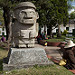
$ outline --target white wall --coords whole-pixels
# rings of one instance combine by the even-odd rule
[[[47,35],[47,26],[46,25],[42,27],[41,29],[41,33],[44,32],[44,28],[45,26],[46,32]]]
[[[0,28],[0,35],[2,35],[2,28]]]
[[[4,35],[6,35],[6,28],[3,29],[5,30],[1,32],[4,32]]]
[[[60,28],[62,32],[67,29],[66,28],[67,27],[69,27],[69,31],[67,32],[72,33],[72,29],[74,29],[74,24],[69,24],[71,25],[67,24],[65,28],[64,26],[62,24]],[[56,33],[56,29],[57,29],[59,28],[55,28],[55,29],[51,31],[54,33]]]
[[[4,27],[4,31],[1,27],[0,30],[0,36],[1,36],[3,32],[5,36],[6,34],[6,29]]]
[[[67,32],[72,33],[74,28],[74,24],[67,24],[66,27],[63,26],[63,24],[61,24],[60,29],[61,29],[61,32],[64,32],[64,30],[66,30],[66,27],[69,27],[69,31]],[[54,30],[52,30],[52,33],[56,33],[56,29],[58,29],[58,28],[56,28]],[[44,27],[41,28],[41,33],[44,32]],[[46,27],[46,33],[47,33],[47,27]],[[54,27],[53,27],[54,28]]]

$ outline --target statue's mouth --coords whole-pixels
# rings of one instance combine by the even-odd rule
[[[27,19],[20,20],[21,23],[28,24],[34,24],[34,19],[27,18]]]
[[[32,19],[32,17],[23,17],[23,19]]]

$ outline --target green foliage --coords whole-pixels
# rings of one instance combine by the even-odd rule
[[[13,7],[15,7],[15,4],[17,4],[17,2],[15,3],[14,1],[14,5],[11,1],[12,0],[0,0],[0,7],[1,7],[3,11],[4,23],[6,28],[6,32],[7,36],[6,34],[6,39],[7,41],[9,37],[10,38],[9,34],[10,36],[10,29],[9,26],[10,28],[9,24],[10,26],[11,14],[10,13]]]
[[[75,8],[71,5],[70,1],[71,2],[75,0],[67,0],[68,2],[67,1],[68,5],[68,9],[70,9]]]
[[[38,22],[39,20],[39,25],[47,25],[50,30],[50,35],[52,31],[52,27],[56,27],[61,24],[63,23],[65,26],[67,24],[68,18],[68,9],[67,0],[39,0],[35,2],[35,4],[37,8],[37,10],[39,14],[39,18]],[[58,24],[57,25],[57,23],[58,23]]]
[[[0,8],[0,22],[3,24],[1,24],[3,27],[4,23],[3,12],[2,8],[1,10]]]
[[[13,5],[12,0],[0,0],[0,7],[2,8],[3,7],[7,7],[5,8],[9,7],[11,9],[16,3],[17,5],[17,1],[13,0],[14,4]]]
[[[64,35],[68,34],[68,31],[66,30],[65,29],[63,33],[62,31],[62,35]]]
[[[75,11],[71,13],[70,16],[71,19],[75,19]]]
[[[57,21],[58,23],[59,24],[64,23],[65,26],[67,23],[68,18],[67,20],[68,16],[68,12],[67,14],[68,10],[67,12],[68,7],[67,4],[67,0],[27,0],[33,2],[37,8],[36,10],[38,11],[39,15],[39,21],[38,19],[39,25],[47,25],[51,30],[52,32],[52,27],[56,27],[57,25]],[[5,8],[4,9],[4,10],[8,10],[6,11],[5,12],[5,18],[6,18],[8,19],[4,19],[5,20],[7,20],[3,22],[8,23],[4,25],[8,26],[6,25],[8,25],[9,22],[7,21],[11,20],[7,18],[9,17],[6,17],[10,15],[7,15],[9,13],[7,12],[11,10],[11,8],[12,8],[18,3],[22,1],[23,2],[24,1],[28,1],[26,0],[17,0],[19,1],[15,0],[12,0],[14,2],[11,2],[11,0],[6,0],[0,0],[0,6]]]

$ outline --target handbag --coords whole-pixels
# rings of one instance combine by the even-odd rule
[[[66,65],[66,61],[67,63],[66,59],[62,59],[59,61],[59,65],[62,66]]]

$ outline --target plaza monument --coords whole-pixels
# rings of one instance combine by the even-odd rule
[[[35,37],[37,37],[38,33],[38,26],[37,19],[39,18],[38,14],[35,10],[36,8],[34,4],[30,2],[23,2],[19,4],[14,8],[13,15],[13,17],[14,21],[11,26],[13,27],[11,27],[12,29],[12,38],[10,39],[12,39],[11,43],[12,41],[12,46],[9,51],[7,58],[7,59],[4,60],[3,66],[3,70],[9,70],[23,68],[35,65],[37,64],[38,65],[46,65],[53,64],[53,62],[49,61],[46,55],[45,50],[41,48],[35,47]]]
[[[29,2],[24,2],[22,3],[21,3],[15,7],[13,15],[14,22],[12,26],[12,42],[14,42],[14,46],[17,47],[34,47],[35,39],[36,36],[37,38],[38,32],[38,26],[37,19],[39,18],[38,13],[34,10],[36,9],[35,5]]]

